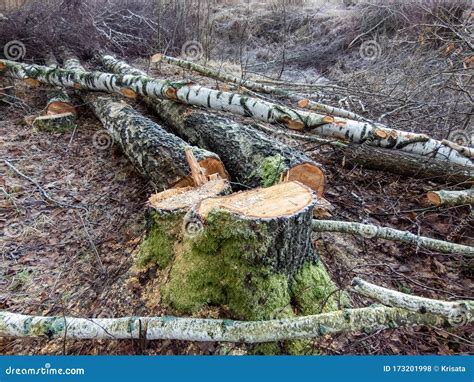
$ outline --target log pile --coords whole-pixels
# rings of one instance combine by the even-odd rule
[[[39,336],[90,339],[117,338],[178,339],[202,341],[269,342],[300,339],[344,331],[374,331],[390,327],[423,325],[454,326],[472,322],[474,306],[470,301],[447,302],[406,295],[354,278],[351,290],[389,306],[340,310],[350,302],[332,280],[313,245],[312,231],[350,233],[366,237],[408,242],[434,251],[473,256],[473,247],[436,240],[389,228],[350,222],[314,220],[315,208],[320,202],[327,184],[325,168],[307,155],[272,138],[248,123],[231,119],[224,112],[328,138],[335,138],[349,161],[402,173],[436,176],[445,181],[473,182],[474,172],[472,149],[446,141],[438,141],[425,135],[395,130],[368,120],[351,112],[303,99],[298,104],[303,110],[238,93],[240,87],[293,99],[298,98],[269,86],[223,74],[202,66],[162,55],[155,56],[155,61],[163,61],[239,86],[236,92],[221,91],[181,81],[152,78],[142,71],[108,55],[100,55],[99,60],[107,72],[87,71],[76,57],[64,49],[62,53],[63,69],[51,55],[44,66],[0,60],[0,72],[35,85],[48,84],[48,101],[45,114],[35,120],[36,127],[57,130],[60,126],[74,121],[76,113],[66,88],[74,89],[101,122],[111,140],[118,145],[140,173],[154,184],[157,192],[148,199],[146,233],[134,260],[130,276],[148,269],[157,270],[152,286],[157,292],[146,296],[164,301],[179,314],[201,314],[208,307],[218,307],[235,321],[188,318],[132,317],[101,319],[28,316],[0,311],[0,336]],[[433,191],[426,196],[435,205],[473,204],[473,190]],[[148,118],[122,99],[142,99],[159,116],[161,125]]]

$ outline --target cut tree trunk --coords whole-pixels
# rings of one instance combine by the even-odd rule
[[[104,148],[111,145],[112,141],[120,145],[123,151],[141,174],[152,180],[158,189],[187,186],[194,184],[186,157],[186,150],[190,149],[200,165],[205,171],[207,177],[217,173],[223,178],[228,178],[224,166],[216,154],[206,150],[191,146],[178,137],[165,131],[162,127],[139,113],[127,104],[112,99],[108,96],[103,96],[86,92],[81,92],[81,97],[91,108],[108,132],[110,136],[99,137],[97,143]],[[66,55],[64,62],[65,67],[74,71],[84,70],[77,59]]]
[[[55,87],[47,90],[47,94],[48,100],[45,113],[33,121],[33,126],[40,131],[49,131],[54,132],[74,129],[76,126],[76,110],[68,94],[66,89],[59,87]],[[48,54],[45,61],[48,67],[55,68],[59,68],[59,65],[54,54]]]
[[[285,106],[235,93],[225,92],[179,82],[156,80],[150,77],[127,75],[117,75],[106,73],[56,69],[35,65],[28,65],[0,59],[0,72],[7,72],[18,78],[55,85],[118,93],[133,98],[140,95],[152,98],[168,98],[192,105],[225,111],[250,117],[270,123],[281,124],[291,129],[300,130],[307,129],[316,134],[335,138],[361,144],[365,142],[369,145],[408,152],[427,158],[436,158],[465,166],[471,171],[474,166],[474,160],[465,154],[466,150],[453,148],[425,135],[395,130],[370,123],[332,117],[293,109]]]
[[[344,156],[344,162],[353,165],[358,165],[368,169],[383,171],[388,171],[395,174],[412,177],[429,179],[438,182],[443,183],[447,182],[455,184],[466,182],[471,184],[474,180],[474,168],[462,165],[452,162],[448,162],[438,157],[421,156],[403,151],[370,146],[369,144],[350,144],[341,150]]]
[[[316,315],[284,319],[261,321],[240,321],[213,319],[169,317],[138,317],[106,318],[81,318],[62,316],[32,316],[0,311],[0,337],[41,337],[51,339],[127,339],[203,341],[208,342],[214,341],[244,343],[259,343],[319,337],[327,334],[345,332],[363,332],[368,334],[382,330],[400,327],[413,327],[423,325],[439,327],[449,327],[450,323],[441,316],[418,313],[403,309],[376,306],[364,308],[340,310]]]
[[[447,205],[445,206],[470,205],[474,204],[474,188],[471,189],[455,191],[445,190],[434,191],[430,191],[427,193],[427,197],[430,202],[437,206]]]
[[[467,246],[429,238],[413,234],[407,231],[396,230],[391,228],[353,222],[349,222],[329,220],[313,220],[312,226],[314,231],[321,232],[336,232],[354,234],[369,238],[379,238],[388,240],[405,242],[409,243],[438,252],[461,254],[465,256],[474,256],[474,247]]]
[[[358,293],[376,300],[386,305],[405,309],[424,314],[429,313],[443,316],[448,319],[449,323],[453,326],[464,326],[474,321],[474,301],[464,300],[466,301],[447,301],[437,300],[416,296],[406,294],[393,290],[375,285],[367,282],[359,278],[354,278],[352,282],[353,289]]]
[[[163,119],[173,132],[191,144],[215,151],[220,157],[235,182],[252,188],[259,186],[267,187],[282,181],[298,181],[313,189],[319,197],[323,195],[326,182],[324,172],[321,166],[299,151],[284,145],[251,127],[211,113],[174,102],[146,99],[147,104]],[[145,73],[129,65],[110,56],[102,56],[101,61],[106,70],[121,74],[145,75]]]
[[[288,182],[269,187],[217,197],[208,197],[208,193],[192,189],[181,192],[167,191],[150,197],[151,217],[148,232],[139,254],[136,264],[141,267],[157,266],[164,273],[155,294],[181,313],[196,313],[213,306],[225,307],[233,318],[256,320],[294,316],[293,308],[304,314],[314,314],[338,308],[335,293],[337,289],[313,250],[311,238],[311,221],[316,199],[311,189],[297,182]]]

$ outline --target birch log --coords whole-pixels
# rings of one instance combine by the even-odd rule
[[[33,125],[39,130],[55,132],[72,129],[76,126],[76,110],[66,90],[61,87],[54,87],[47,90],[47,94],[48,100],[45,113],[33,121]],[[48,54],[45,61],[48,67],[55,68],[59,68],[59,65],[54,54]]]
[[[317,102],[315,102],[305,98],[298,101],[298,107],[304,108],[321,113],[327,114],[332,116],[345,118],[355,120],[367,120],[367,119],[357,114],[344,109],[335,107]]]
[[[394,229],[386,227],[382,227],[370,224],[365,224],[353,222],[349,222],[328,220],[313,220],[312,226],[314,231],[321,232],[336,232],[354,234],[369,238],[379,238],[388,240],[405,242],[409,243],[439,252],[459,254],[470,257],[474,256],[474,247],[457,244],[416,235],[409,232]]]
[[[90,72],[49,68],[37,65],[29,65],[6,60],[0,60],[0,72],[7,72],[16,78],[59,86],[72,87],[79,89],[117,93],[134,99],[138,95],[156,99],[165,98],[176,100],[192,105],[221,110],[250,117],[272,123],[282,124],[292,129],[302,130],[306,127],[314,127],[334,121],[331,117],[296,110],[280,105],[255,98],[244,96],[237,93],[224,92],[186,83],[160,80],[145,76],[127,75],[118,75],[100,72]]]
[[[423,157],[436,158],[465,166],[472,171],[474,167],[474,161],[466,155],[464,150],[458,150],[422,134],[411,133],[378,126],[370,123],[338,118],[297,110],[281,105],[234,93],[220,91],[186,83],[157,80],[145,76],[119,75],[97,72],[85,72],[47,68],[43,66],[23,64],[6,60],[0,60],[0,72],[7,72],[16,78],[32,80],[59,86],[82,88],[90,90],[113,92],[132,97],[139,95],[152,98],[167,98],[180,101],[187,104],[225,111],[250,117],[267,122],[281,124],[291,129],[300,130],[306,129],[316,134],[335,138],[361,144],[365,142],[370,145],[409,152]]]
[[[251,127],[208,112],[171,101],[162,101],[145,98],[146,103],[156,111],[173,132],[191,144],[216,152],[223,161],[233,180],[238,183],[252,188],[260,186],[267,187],[284,180],[289,181],[298,181],[313,189],[319,197],[323,195],[326,182],[323,167],[301,152],[284,145]],[[111,56],[106,55],[99,57],[105,69],[115,73],[124,74],[144,75],[144,72],[132,67],[125,62],[118,60]]]
[[[119,144],[123,151],[141,174],[153,181],[158,189],[165,189],[171,187],[180,187],[193,185],[194,181],[190,175],[190,169],[186,157],[186,150],[191,149],[194,156],[205,171],[207,176],[218,173],[222,178],[227,178],[227,174],[222,163],[216,154],[196,147],[192,147],[181,139],[167,132],[159,125],[137,112],[127,104],[113,99],[109,97],[81,91],[81,96],[85,103],[89,104],[93,111],[110,135],[101,138],[109,146],[113,142]],[[83,68],[78,60],[65,54],[64,66],[72,71],[81,72]],[[98,141],[99,147],[101,137],[99,135]]]
[[[42,337],[50,339],[140,339],[155,340],[168,339],[192,341],[211,341],[247,343],[260,343],[294,339],[312,338],[334,333],[347,332],[359,332],[370,333],[390,328],[403,327],[413,327],[423,325],[441,327],[450,326],[450,322],[441,316],[429,314],[422,314],[403,309],[376,306],[364,308],[343,310],[315,315],[284,319],[261,321],[240,321],[212,319],[169,317],[138,317],[108,318],[80,318],[61,316],[32,316],[0,311],[0,337]]]
[[[457,190],[452,191],[450,190],[428,191],[427,196],[428,200],[433,204],[437,206],[446,205],[446,206],[469,205],[474,204],[474,188],[464,190]]]
[[[354,290],[358,293],[376,300],[386,305],[394,307],[406,309],[414,312],[418,312],[424,314],[428,313],[443,316],[448,319],[451,325],[456,326],[462,326],[474,321],[474,301],[454,301],[452,302],[432,299],[410,295],[369,283],[359,278],[354,278],[351,285]]]

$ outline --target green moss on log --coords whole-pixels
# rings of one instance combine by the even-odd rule
[[[264,159],[260,168],[262,182],[261,183],[263,187],[269,187],[279,182],[281,175],[286,169],[285,164],[285,158],[278,154],[277,155],[268,157]]]

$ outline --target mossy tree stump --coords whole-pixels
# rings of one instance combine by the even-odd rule
[[[137,259],[137,266],[156,265],[166,274],[160,285],[159,292],[161,299],[180,313],[191,314],[204,311],[214,307],[221,307],[231,318],[250,320],[274,319],[294,316],[300,313],[313,314],[337,308],[333,294],[336,288],[313,249],[311,235],[311,221],[316,199],[315,192],[298,182],[286,182],[267,188],[263,188],[222,196],[209,196],[209,194],[226,193],[226,189],[214,189],[208,184],[201,187],[208,187],[207,192],[196,192],[197,189],[169,190],[154,196],[150,199],[152,217],[147,236]]]

